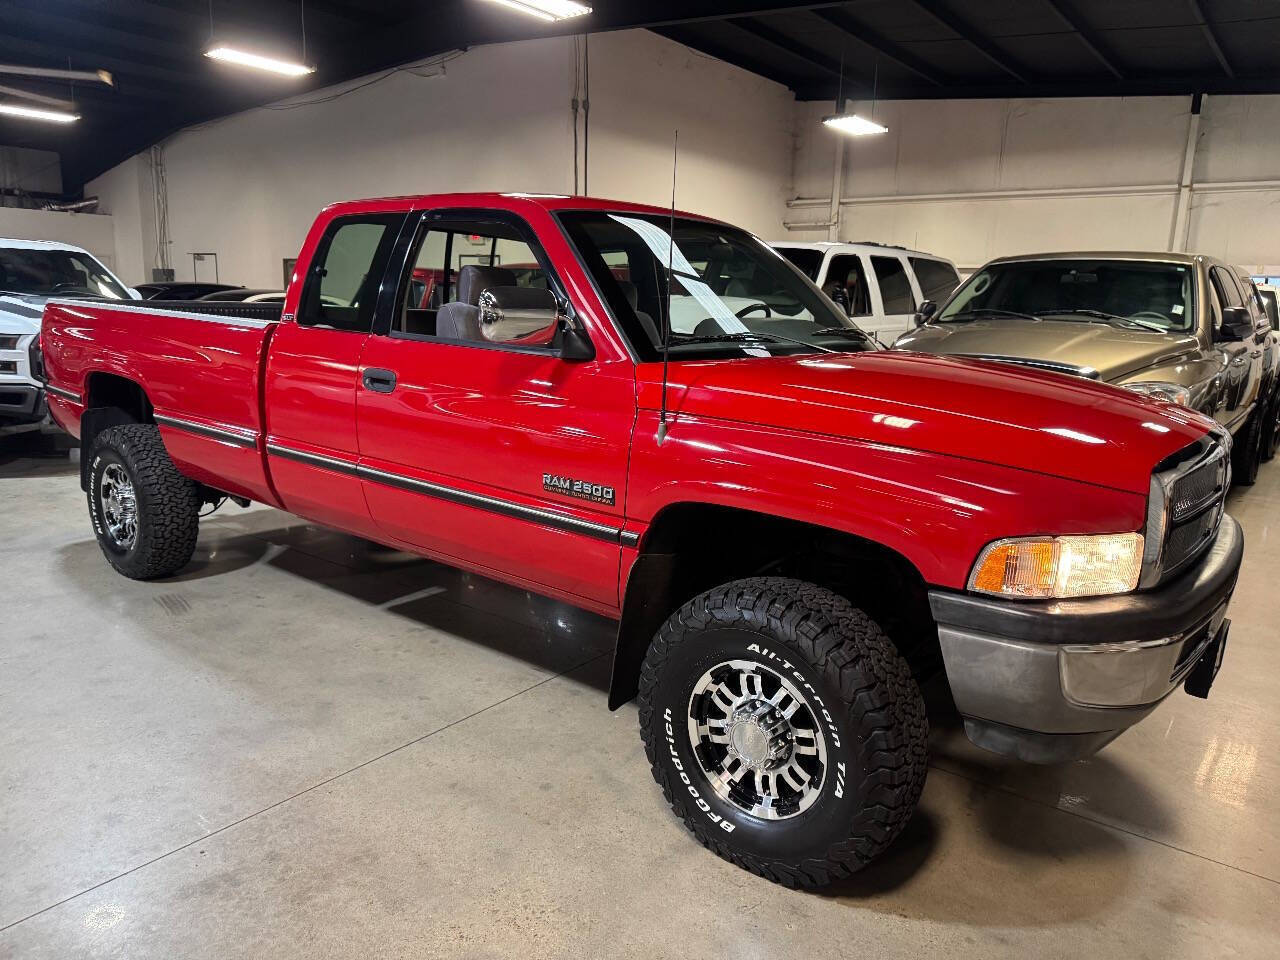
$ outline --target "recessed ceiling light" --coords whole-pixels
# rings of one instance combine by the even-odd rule
[[[276,73],[288,76],[301,76],[316,72],[315,67],[259,55],[224,46],[219,46],[206,51],[204,55],[212,59]]]
[[[854,114],[843,115],[826,117],[823,121],[825,125],[847,135],[858,136],[881,134],[888,132],[888,127]]]
[[[536,17],[545,21],[551,22],[573,18],[591,13],[592,7],[570,0],[491,0],[510,8]]]
[[[79,114],[55,110],[36,108],[10,103],[0,103],[0,114],[41,121],[61,123],[71,123],[81,118]]]

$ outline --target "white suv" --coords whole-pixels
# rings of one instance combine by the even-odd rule
[[[960,279],[953,262],[935,255],[876,243],[778,242],[770,244],[803,272],[834,300],[843,307],[861,328],[888,345],[901,333],[913,328],[913,318],[920,304],[927,299],[942,304],[958,286]]]
[[[41,423],[46,417],[44,389],[31,368],[32,348],[39,334],[44,304],[53,297],[80,297],[126,299],[140,299],[140,294],[128,287],[88,252],[80,248],[55,242],[0,238],[0,434],[20,425]]]

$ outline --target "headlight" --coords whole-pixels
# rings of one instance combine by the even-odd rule
[[[1120,384],[1126,389],[1145,395],[1160,398],[1179,405],[1190,405],[1190,389],[1181,385],[1168,382],[1151,381]]]
[[[1139,532],[1107,535],[1020,538],[996,541],[983,549],[969,579],[969,590],[997,595],[1034,599],[1082,597],[1130,592],[1137,587],[1142,568],[1144,537]]]

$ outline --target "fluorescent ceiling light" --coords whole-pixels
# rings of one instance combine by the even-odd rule
[[[30,107],[11,103],[0,103],[0,114],[42,121],[61,123],[69,123],[80,119],[80,115],[75,113]]]
[[[888,127],[854,114],[843,115],[826,117],[823,121],[825,125],[848,135],[857,136],[880,134],[888,132]]]
[[[592,13],[592,7],[570,0],[492,0],[512,9],[531,15],[548,22],[563,20]]]
[[[220,45],[205,52],[205,56],[213,59],[290,76],[301,76],[315,72],[315,67],[259,55]]]

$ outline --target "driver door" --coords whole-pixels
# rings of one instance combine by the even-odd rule
[[[573,361],[561,358],[552,317],[545,337],[522,335],[519,342],[494,342],[478,323],[480,301],[487,289],[521,286],[566,292],[531,226],[513,213],[494,211],[434,210],[422,216],[410,252],[394,316],[364,345],[356,404],[364,491],[374,522],[389,536],[458,565],[616,608],[628,449],[635,412],[634,382],[627,364],[599,359]],[[425,308],[411,301],[410,277],[425,270],[440,278],[445,302]]]

